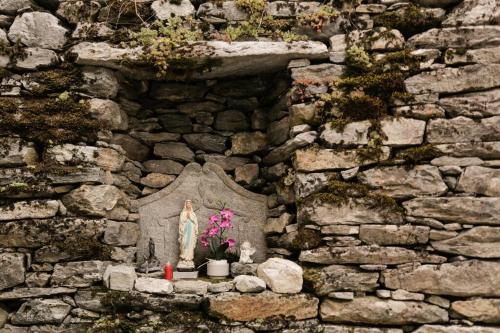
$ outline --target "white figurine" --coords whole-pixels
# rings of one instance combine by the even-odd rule
[[[256,249],[252,247],[250,242],[246,241],[241,244],[240,249],[240,254],[239,263],[248,264],[253,263],[253,261],[251,257],[256,251]]]
[[[196,215],[193,210],[192,204],[191,200],[186,200],[182,211],[180,215],[179,226],[179,261],[177,267],[178,270],[191,270],[195,268],[194,261],[194,251],[196,246],[198,233],[198,223]]]

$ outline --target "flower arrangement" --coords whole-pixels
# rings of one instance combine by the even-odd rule
[[[226,208],[222,208],[221,210],[209,217],[208,225],[200,237],[200,242],[205,248],[209,247],[213,258],[216,260],[220,260],[225,259],[227,249],[235,247],[236,240],[227,237],[225,233],[233,227],[232,219],[234,215],[234,212]]]

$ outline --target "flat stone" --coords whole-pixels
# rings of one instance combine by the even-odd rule
[[[0,207],[0,221],[18,220],[25,219],[36,219],[49,218],[54,217],[57,213],[59,209],[59,202],[56,200],[36,200],[34,201],[18,201],[9,206],[4,206]]]
[[[107,265],[103,262],[94,260],[95,261],[85,261],[62,263],[56,264],[54,267],[54,271],[51,280],[51,286],[59,286],[73,288],[82,288],[91,286],[93,283],[101,281],[103,277],[102,277]]]
[[[214,129],[222,131],[230,131],[235,132],[240,131],[244,131],[249,129],[250,125],[244,112],[231,110],[227,111],[218,112],[215,120]]]
[[[119,83],[115,73],[111,70],[105,68],[97,67],[84,67],[82,70],[82,75],[84,83],[81,88],[81,89],[95,97],[106,99],[110,99],[115,98],[118,93],[119,87]]]
[[[168,132],[179,133],[191,133],[193,126],[192,122],[189,116],[185,114],[171,113],[173,114],[166,114],[159,117],[159,120],[164,129]]]
[[[368,197],[360,198],[350,198],[343,202],[331,202],[322,200],[321,197],[313,197],[313,199],[305,201],[298,206],[297,219],[299,223],[311,222],[320,226],[331,225],[349,225],[372,224],[403,224],[403,219],[401,211],[391,206],[377,205],[373,198]]]
[[[329,83],[338,79],[342,76],[344,70],[344,66],[340,65],[332,64],[328,64],[324,64],[312,65],[304,67],[294,68],[292,69],[291,76],[294,81],[300,81],[304,80],[311,81],[318,84],[324,84]]]
[[[359,233],[360,227],[358,226],[342,225],[328,225],[330,226],[325,226],[321,227],[321,233],[323,234],[344,235],[358,235]]]
[[[34,4],[29,0],[0,0],[0,12],[9,15],[16,15],[19,10],[28,7],[30,7]]]
[[[173,285],[170,281],[163,279],[140,277],[135,280],[134,288],[140,292],[155,294],[165,295],[173,293]]]
[[[48,67],[57,63],[58,61],[58,56],[54,51],[37,47],[30,47],[25,49],[26,54],[26,58],[22,59],[16,59],[15,65],[14,65],[16,69],[27,70],[33,70],[44,67]]]
[[[498,8],[495,1],[487,0],[465,0],[448,14],[446,19],[442,22],[442,26],[446,27],[451,26],[462,26],[479,25],[498,24],[499,18]]]
[[[493,159],[500,158],[500,141],[493,142],[468,142],[452,144],[445,144],[433,145],[437,152],[448,155],[456,157],[468,157],[473,156],[484,159]]]
[[[143,185],[153,188],[162,188],[168,185],[174,181],[175,180],[175,176],[160,174],[162,173],[149,173],[148,175],[142,178],[141,177],[140,183]]]
[[[279,316],[294,317],[295,320],[302,320],[316,317],[318,313],[318,299],[307,294],[287,295],[277,294],[267,291],[259,294],[246,294],[228,293],[220,294],[208,297],[208,313],[212,316],[231,320],[244,321],[249,321],[259,319],[266,319],[275,316]]]
[[[409,46],[417,48],[439,49],[456,48],[472,48],[491,47],[500,45],[500,40],[498,37],[500,27],[496,26],[472,26],[452,27],[454,28],[431,29],[419,34],[412,36],[408,41]]]
[[[108,265],[105,270],[102,277],[105,286],[111,290],[124,291],[128,291],[133,290],[134,286],[134,281],[138,278],[134,267],[125,265],[120,265],[116,266]]]
[[[165,20],[169,19],[174,16],[179,17],[184,17],[196,14],[195,13],[195,8],[192,3],[188,0],[182,0],[178,3],[172,3],[166,0],[156,0],[151,4],[151,8],[155,14],[156,17],[160,20]]]
[[[329,170],[349,169],[354,167],[373,164],[377,162],[377,158],[369,159],[371,158],[361,158],[358,150],[350,149],[339,151],[331,149],[321,149],[317,150],[309,149],[302,149],[295,152],[295,167],[297,171],[309,172],[313,172]],[[386,160],[389,158],[390,148],[386,147],[381,147],[381,156],[378,157],[378,161]]]
[[[446,325],[447,326],[431,325],[424,325],[417,330],[413,333],[500,333],[500,328],[492,327],[474,326],[470,327],[466,326]]]
[[[394,115],[397,117],[404,117],[413,118],[421,120],[426,120],[436,118],[445,118],[445,111],[438,105],[428,103],[430,104],[419,104],[406,106],[398,107],[394,109]]]
[[[11,321],[14,324],[28,325],[45,324],[61,324],[66,317],[70,312],[71,306],[63,301],[55,299],[34,299],[22,304],[18,311],[12,316]]]
[[[469,93],[440,98],[438,103],[451,117],[463,116],[477,118],[500,115],[500,89],[494,89],[492,90]]]
[[[403,329],[393,328],[380,328],[352,326],[338,325],[322,325],[324,328],[324,333],[403,333]]]
[[[500,228],[483,226],[479,226],[460,233],[455,237],[444,240],[431,242],[432,247],[439,251],[458,255],[462,255],[470,257],[485,258],[500,258]]]
[[[312,194],[323,190],[327,188],[329,181],[338,178],[338,174],[332,172],[326,173],[320,172],[315,173],[296,173],[294,187],[296,195],[300,198],[304,198]]]
[[[267,137],[264,133],[260,132],[243,132],[235,134],[231,138],[231,150],[233,154],[240,155],[247,155],[256,153],[267,149]]]
[[[286,226],[290,224],[293,220],[294,217],[290,214],[289,213],[285,213],[280,216],[281,217],[275,218],[268,218],[264,227],[264,231],[266,234],[273,233],[283,233],[285,229]]]
[[[405,198],[428,195],[433,196],[438,196],[444,194],[448,189],[442,179],[438,168],[433,166],[425,165],[418,165],[410,169],[403,167],[387,167],[373,168],[359,173],[357,177],[359,181],[376,189],[377,193],[397,198]]]
[[[442,157],[435,158],[431,160],[431,164],[435,166],[448,166],[446,167],[454,166],[458,166],[462,167],[482,165],[485,162],[476,157],[469,157],[459,158],[447,156],[440,156]],[[454,174],[460,175],[463,172],[460,168],[460,172],[456,172],[452,169],[447,171],[450,171]],[[444,170],[440,168],[440,172]]]
[[[350,302],[337,301],[330,299],[323,301],[320,308],[320,315],[323,321],[338,323],[369,324],[374,325],[403,325],[415,323],[439,323],[448,321],[448,312],[441,308],[427,303],[410,301],[382,300],[376,297],[370,296],[366,297],[355,298]]]
[[[146,145],[131,136],[124,134],[118,133],[114,133],[112,139],[110,143],[114,145],[120,146],[125,152],[127,157],[132,160],[137,161],[142,161],[146,160],[149,156],[150,152],[150,148]]]
[[[235,263],[231,263],[230,270],[231,272],[231,276],[235,277],[241,275],[257,275],[257,272],[258,264],[254,263],[249,264],[245,264],[237,262],[233,262]]]
[[[461,176],[455,190],[470,193],[475,193],[493,197],[497,197],[500,196],[500,169],[487,168],[479,166],[471,166],[466,168]]]
[[[326,267],[316,268],[306,268],[304,274],[304,283],[313,289],[315,294],[320,296],[324,296],[337,291],[374,291],[378,286],[379,272],[365,272],[353,266],[339,265],[331,265]]]
[[[295,263],[289,260],[278,258],[271,258],[258,266],[257,272],[257,276],[265,281],[268,287],[275,293],[285,293],[289,294],[298,293],[302,290],[303,278],[303,271],[301,267]]]
[[[183,135],[184,140],[193,148],[202,150],[208,152],[212,152],[221,153],[226,150],[226,143],[227,139],[225,137],[214,134],[203,133],[199,134],[189,134]]]
[[[361,225],[359,231],[359,239],[368,244],[389,245],[405,245],[426,244],[429,239],[430,228],[426,226],[418,226],[404,225],[400,226],[394,225]]]
[[[60,25],[60,21],[54,16],[46,12],[26,12],[16,18],[9,31],[8,36],[10,40],[14,42],[19,41],[24,45],[30,47],[37,47],[57,50],[62,48],[66,42],[66,38],[65,36],[68,30]]]
[[[34,143],[24,143],[18,138],[1,138],[0,143],[2,146],[2,153],[0,156],[0,167],[14,167],[35,164],[38,160],[38,154],[33,144]]]
[[[241,166],[235,168],[235,178],[234,178],[237,183],[250,184],[254,183],[254,181],[258,179],[259,173],[259,165],[256,163],[251,163],[253,164],[248,164]]]
[[[392,264],[396,265],[413,262],[442,263],[447,258],[428,254],[424,252],[418,252],[404,248],[396,247],[383,247],[364,245],[363,246],[341,247],[322,247],[311,250],[302,251],[298,261],[313,263],[326,264]]]
[[[445,298],[439,296],[433,295],[429,295],[431,296],[426,296],[425,301],[427,302],[441,307],[447,309],[450,307],[450,301]]]
[[[94,117],[106,128],[113,130],[126,130],[128,127],[128,118],[126,113],[121,109],[119,104],[111,100],[94,98],[88,101],[89,105],[89,111],[93,117]]]
[[[321,122],[321,118],[320,113],[321,107],[315,103],[308,104],[302,103],[301,104],[297,104],[289,106],[290,120],[290,126],[305,125],[316,125]]]
[[[179,161],[190,162],[194,160],[194,154],[192,150],[185,144],[180,142],[170,142],[166,143],[159,143],[155,144],[154,149],[154,154],[162,158],[171,159]]]
[[[153,98],[161,100],[165,100],[176,103],[189,102],[203,99],[208,89],[202,85],[179,83],[171,83],[155,82],[152,86],[150,94]]]
[[[391,294],[391,298],[395,300],[400,300],[404,301],[408,300],[413,301],[423,301],[425,297],[424,294],[418,293],[413,293],[406,291],[402,289],[397,289],[399,290],[392,291]]]
[[[226,171],[231,171],[250,162],[248,158],[236,156],[229,156],[213,154],[204,154],[200,156],[207,162],[213,163],[218,165]]]
[[[451,309],[455,312],[464,317],[472,321],[477,322],[491,323],[494,324],[500,322],[500,299],[476,299],[472,300],[455,301],[451,305]]]
[[[500,86],[500,64],[491,64],[487,65],[481,64],[477,64],[456,68],[444,68],[429,72],[425,72],[411,77],[405,80],[407,91],[413,94],[436,93],[458,93],[479,90],[483,90]]]
[[[61,164],[66,164],[76,160],[81,161],[81,163],[89,163],[110,171],[119,171],[122,167],[125,161],[125,157],[116,150],[109,148],[86,146],[81,146],[70,144],[63,144],[50,147],[46,150],[47,157],[51,158]]]
[[[25,279],[25,255],[20,253],[0,253],[0,262],[2,269],[0,272],[0,290],[10,288],[20,284],[24,283]]]
[[[5,301],[22,299],[31,298],[48,297],[58,295],[72,294],[76,293],[77,289],[71,288],[60,287],[44,288],[35,287],[33,288],[17,288],[11,291],[4,292],[0,292],[0,301]]]
[[[187,294],[191,294],[204,295],[208,293],[208,287],[209,283],[205,281],[199,280],[180,280],[174,282],[174,290],[176,293]]]
[[[283,145],[273,149],[268,155],[264,157],[263,161],[265,164],[272,165],[289,159],[292,154],[295,150],[309,145],[313,143],[316,139],[317,135],[317,131],[308,131],[310,132],[301,133],[297,135],[291,139],[287,140]]]
[[[385,136],[382,140],[383,144],[391,146],[418,145],[422,143],[425,127],[425,122],[420,120],[404,118],[390,118],[381,121],[381,128]],[[327,123],[324,130],[321,134],[320,138],[329,146],[343,145],[347,146],[367,144],[368,140],[369,131],[372,125],[367,119],[366,121],[354,122],[347,124],[344,128],[340,129],[335,128],[331,123]]]
[[[426,132],[428,142],[437,144],[448,143],[468,142],[476,140],[486,141],[487,140],[499,140],[500,136],[498,133],[500,126],[500,116],[496,116],[483,119],[476,121],[472,119],[460,116],[452,119],[438,119],[429,121]]]
[[[105,217],[118,220],[126,220],[128,214],[128,210],[130,205],[130,201],[127,195],[116,187],[111,185],[99,185],[95,186],[89,185],[83,185],[67,194],[61,199],[66,208],[70,211],[88,216]]]
[[[183,171],[184,167],[181,163],[175,161],[169,160],[149,160],[143,163],[144,166],[149,172],[165,174],[176,175],[180,174]]]
[[[104,235],[103,242],[110,245],[121,246],[128,246],[135,245],[138,239],[140,231],[138,223],[123,222],[107,221],[105,230]]]
[[[383,273],[386,287],[393,289],[402,289],[413,292],[422,292],[428,294],[458,296],[474,296],[497,297],[500,293],[499,284],[500,286],[500,263],[475,260],[469,260],[437,265],[423,265],[413,268],[412,267],[388,270]]]
[[[208,291],[211,293],[223,293],[233,291],[235,286],[234,283],[234,281],[228,281],[230,282],[225,282],[213,283],[208,286]]]
[[[500,47],[496,47],[477,49],[468,50],[463,54],[454,49],[448,49],[444,57],[446,64],[451,65],[467,63],[478,63],[482,64],[495,63],[500,63],[500,57],[498,54],[500,50]]]
[[[240,275],[236,277],[235,276],[234,281],[236,290],[243,293],[250,293],[261,292],[266,289],[266,282],[260,278],[255,276],[244,275]]]
[[[499,216],[500,210],[500,198],[450,197],[442,198],[418,198],[407,201],[403,203],[408,215],[416,217],[425,217],[434,218],[442,221],[472,224],[500,225],[500,220]]]

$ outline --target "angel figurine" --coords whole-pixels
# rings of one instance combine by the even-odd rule
[[[251,257],[256,251],[256,249],[252,246],[250,242],[246,241],[241,244],[240,249],[240,254],[239,263],[248,264],[253,263],[253,261]]]

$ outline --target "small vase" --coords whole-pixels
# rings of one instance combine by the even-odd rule
[[[211,278],[224,278],[228,276],[229,276],[229,263],[225,260],[219,260],[209,259],[209,261],[207,265],[207,276]]]

